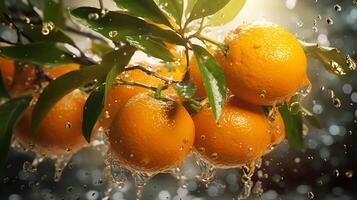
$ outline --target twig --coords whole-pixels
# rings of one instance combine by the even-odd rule
[[[103,0],[99,0],[100,9],[103,10],[104,10],[104,5]]]
[[[165,82],[165,84],[177,83],[181,82],[179,81],[173,80],[159,74],[144,67],[139,65],[133,65],[135,66],[130,66],[129,68],[129,66],[125,68],[125,71],[140,70],[147,74],[148,75],[153,76]]]
[[[129,81],[119,78],[114,79],[116,80],[118,84],[123,85],[131,86],[140,87],[151,90],[156,92],[158,88],[156,87],[144,84],[132,81]],[[168,89],[169,85],[165,85],[160,89],[163,90]]]

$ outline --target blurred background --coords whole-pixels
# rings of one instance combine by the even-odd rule
[[[343,77],[339,77],[326,71],[320,63],[312,59],[309,62],[309,77],[313,86],[312,92],[304,101],[305,106],[318,116],[324,129],[318,130],[311,127],[306,127],[305,148],[303,152],[291,148],[286,142],[280,145],[272,152],[263,158],[261,168],[257,169],[253,178],[255,183],[253,193],[258,193],[261,185],[264,191],[261,197],[253,194],[251,199],[262,199],[266,200],[283,199],[290,199],[297,200],[304,199],[349,200],[357,199],[357,159],[357,132],[356,128],[357,118],[357,76],[356,72]],[[234,29],[237,25],[258,20],[268,20],[279,24],[287,28],[300,39],[310,42],[316,42],[324,46],[330,46],[337,47],[357,60],[357,0],[247,0],[247,3],[235,21],[229,24],[225,28],[213,29],[207,34],[219,40],[223,39],[227,31]],[[63,176],[60,182],[53,182],[52,178],[54,173],[53,161],[47,159],[38,167],[37,174],[23,169],[23,163],[27,161],[32,162],[34,154],[12,150],[7,167],[0,170],[0,199],[8,200],[37,199],[86,199],[91,200],[102,199],[106,188],[106,182],[103,178],[104,161],[101,153],[92,148],[84,148],[71,159],[69,166],[65,168]],[[182,168],[185,175],[188,179],[185,187],[181,186],[174,176],[169,174],[156,175],[145,188],[143,199],[148,200],[207,200],[214,199],[227,200],[237,196],[242,189],[240,182],[241,173],[240,169],[218,170],[216,180],[206,188],[195,177],[200,173],[192,157],[187,159]],[[116,200],[135,199],[135,188],[129,175],[129,179],[123,188],[112,191],[110,199]],[[89,5],[98,6],[97,0],[67,0],[65,4],[69,7],[75,7],[81,5]],[[329,90],[333,90],[343,105],[338,108],[333,105]],[[12,33],[0,30],[1,35],[7,34],[10,38]],[[105,6],[109,8],[113,5],[107,0]],[[17,0],[11,0],[11,4]],[[87,42],[83,41],[83,47]]]

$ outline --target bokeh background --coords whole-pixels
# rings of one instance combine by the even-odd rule
[[[303,104],[318,117],[324,128],[320,130],[309,127],[305,139],[305,150],[301,152],[290,147],[286,142],[277,147],[273,152],[263,158],[262,167],[255,172],[254,182],[262,185],[264,192],[260,198],[252,194],[252,199],[272,200],[277,199],[289,199],[296,200],[305,199],[350,200],[357,199],[357,159],[357,134],[356,130],[357,116],[357,77],[355,72],[343,77],[339,77],[326,71],[320,63],[313,59],[309,61],[309,77],[313,85],[312,91]],[[242,23],[260,20],[268,20],[279,24],[287,28],[300,39],[310,42],[316,42],[322,45],[337,47],[357,60],[357,2],[353,0],[249,0],[235,21],[229,24],[225,28],[213,29],[207,34],[219,40],[223,39],[226,32]],[[60,182],[56,183],[52,180],[54,172],[53,161],[45,160],[39,167],[37,173],[33,173],[23,170],[23,163],[27,161],[31,162],[35,155],[12,150],[7,167],[0,170],[0,199],[8,200],[37,199],[87,199],[91,200],[102,199],[106,186],[106,182],[103,178],[104,162],[100,152],[92,148],[84,148],[74,156],[70,162],[70,166],[66,168]],[[241,173],[239,169],[223,170],[218,170],[217,179],[206,188],[195,177],[200,173],[191,156],[184,164],[183,171],[188,178],[187,187],[182,187],[173,175],[165,174],[155,176],[145,188],[143,199],[148,200],[204,200],[214,199],[227,200],[237,196],[241,188],[240,181]],[[135,199],[135,188],[130,177],[124,188],[114,190],[111,195],[112,200]],[[97,6],[97,0],[66,0],[67,6],[72,7],[91,4]],[[327,90],[333,90],[341,101],[342,105],[339,109],[334,106]],[[0,28],[0,35],[10,35],[15,33],[4,32]],[[106,7],[112,7],[111,3],[106,0]],[[84,48],[87,41],[82,41]],[[13,4],[15,0],[8,1]]]

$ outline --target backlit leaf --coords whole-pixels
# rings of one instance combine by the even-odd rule
[[[225,7],[230,0],[215,0],[213,4],[212,0],[197,0],[197,1],[192,9],[192,10],[188,19],[188,22],[205,17],[212,15],[216,13],[224,7]]]
[[[213,56],[206,50],[202,47],[197,45],[191,45],[194,52],[198,65],[204,84],[208,99],[212,109],[212,111],[217,122],[221,115],[223,106],[224,100],[226,96],[226,88],[223,73],[219,65]]]
[[[132,38],[135,37],[150,37],[162,40],[166,42],[181,45],[185,44],[180,36],[174,32],[169,30],[162,29],[159,27],[148,23],[141,19],[127,15],[122,13],[114,12],[109,12],[104,16],[100,17],[97,19],[88,19],[88,15],[92,14],[96,14],[100,15],[101,10],[96,8],[88,7],[81,7],[71,11],[72,15],[76,17],[82,24],[110,39],[116,42],[126,42],[128,37]]]
[[[209,18],[208,23],[208,25],[213,26],[221,26],[226,24],[234,19],[238,14],[243,7],[246,1],[247,0],[230,0],[230,2],[222,9]]]
[[[284,121],[286,132],[286,136],[290,144],[294,147],[299,149],[303,149],[303,124],[301,111],[295,114],[292,114],[289,110],[288,105],[285,103],[279,107],[279,111]]]
[[[106,78],[108,73],[112,68],[114,66],[123,66],[127,64],[130,60],[135,51],[134,47],[127,45],[117,51],[113,51],[104,56],[102,61],[100,64],[82,68],[79,70],[70,72],[50,82],[50,84],[45,88],[38,101],[36,105],[32,114],[32,129],[36,131],[40,123],[54,104],[58,101],[65,95],[69,93],[75,89],[80,87],[90,82],[95,80],[99,83],[104,82]]]
[[[183,12],[183,0],[154,0],[161,9],[165,11],[168,15],[174,19],[178,25],[181,25],[182,18]]]
[[[356,70],[357,65],[355,61],[348,55],[343,54],[340,50],[336,48],[326,47],[321,46],[315,43],[308,43],[301,41],[300,42],[300,43],[304,49],[307,55],[310,55],[322,62],[326,69],[336,74],[337,75],[345,75],[352,71]]]
[[[63,6],[63,0],[45,0],[44,3],[45,3],[44,16],[44,23],[52,23],[56,26],[55,27],[63,28],[65,23],[64,13]]]
[[[146,18],[152,21],[160,24],[164,24],[168,26],[171,26],[169,21],[161,11],[153,0],[114,0],[118,8],[119,8],[130,15],[138,17]]]
[[[49,67],[65,64],[73,63],[77,61],[68,53],[58,48],[59,43],[52,43],[44,42],[42,43],[33,43],[24,45],[20,45],[0,48],[0,55],[6,58],[12,59],[18,61],[28,62],[39,65]]]

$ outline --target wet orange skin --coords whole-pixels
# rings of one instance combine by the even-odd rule
[[[237,97],[246,102],[258,105],[273,105],[288,99],[300,88],[307,82],[307,60],[304,51],[295,37],[285,29],[275,24],[267,22],[255,22],[255,23],[244,25],[239,27],[226,38],[226,43],[229,49],[226,56],[220,56],[219,61],[223,69],[227,86]]]
[[[148,92],[151,90],[145,88],[134,86],[117,85],[112,87],[108,94],[106,103],[105,112],[100,119],[98,125],[105,129],[109,127],[115,116],[121,107],[123,107],[128,100],[132,97],[138,94]],[[164,82],[156,78],[157,77],[150,76],[139,70],[134,70],[132,71],[128,71],[123,73],[118,77],[128,81],[132,81],[155,87],[159,86],[160,84],[164,84]],[[153,68],[153,70],[165,77],[171,77],[175,80],[181,80],[182,76],[182,73],[178,71],[172,72],[168,72],[164,66],[158,66]],[[172,89],[162,92],[165,94],[173,94],[175,93]]]
[[[40,124],[38,131],[34,133],[30,131],[31,129],[32,111],[35,105],[33,103],[20,120],[14,131],[14,135],[19,139],[20,143],[26,146],[35,145],[37,152],[48,155],[62,155],[67,150],[76,151],[86,144],[86,142],[82,135],[82,115],[86,99],[84,94],[78,90],[75,90],[64,97],[52,107],[46,116]]]
[[[194,147],[200,156],[208,162],[219,168],[234,168],[258,159],[268,151],[273,143],[278,143],[281,138],[285,133],[284,127],[280,128],[284,133],[275,133],[275,122],[271,124],[260,107],[244,103],[235,99],[231,99],[229,103],[224,106],[222,114],[217,125],[210,109],[206,108],[192,117],[195,125],[195,130],[196,134]]]
[[[119,112],[112,123],[109,134],[110,149],[118,158],[120,164],[130,169],[150,174],[154,174],[171,170],[180,164],[190,152],[194,141],[194,125],[190,116],[182,105],[172,100],[166,99],[159,100],[145,94],[140,94],[131,98],[127,103]]]

